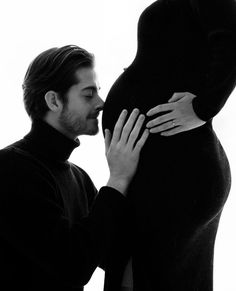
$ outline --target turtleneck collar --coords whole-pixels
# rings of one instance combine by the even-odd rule
[[[66,161],[70,156],[73,150],[80,145],[79,139],[74,140],[70,139],[47,123],[41,120],[33,120],[31,130],[23,139],[30,143],[34,150],[39,154],[45,157],[50,159],[54,159],[60,161]]]

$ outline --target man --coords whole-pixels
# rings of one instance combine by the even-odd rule
[[[0,290],[7,290],[82,290],[97,266],[106,263],[106,252],[112,239],[117,235],[122,236],[122,230],[125,226],[125,221],[127,206],[125,197],[127,189],[136,169],[140,151],[148,136],[148,130],[138,139],[140,129],[144,121],[144,116],[139,114],[138,109],[134,110],[126,122],[127,110],[122,111],[112,136],[107,129],[105,139],[106,154],[110,172],[110,177],[106,186],[102,187],[98,193],[88,175],[84,170],[68,161],[70,154],[79,144],[78,136],[83,134],[94,135],[98,132],[98,116],[103,107],[103,102],[98,94],[98,89],[92,54],[76,46],[65,46],[60,48],[52,48],[40,54],[30,65],[25,77],[23,87],[25,108],[32,121],[31,131],[22,139],[0,151],[0,169],[1,185],[0,208],[0,241],[1,259]]]

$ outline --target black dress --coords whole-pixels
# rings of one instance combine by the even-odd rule
[[[236,81],[236,2],[231,0],[160,0],[150,5],[141,15],[138,26],[138,50],[134,60],[113,85],[106,99],[103,116],[103,129],[108,128],[112,130],[122,109],[126,108],[130,111],[137,106],[144,114],[152,107],[167,102],[174,92],[190,92],[198,96],[192,101],[195,112],[206,123],[201,127],[169,137],[163,137],[158,134],[151,134],[142,151],[139,166],[134,179],[130,187],[128,196],[131,206],[130,247],[123,238],[115,243],[111,251],[110,266],[106,269],[105,290],[118,290],[127,259],[132,254],[133,262],[134,291],[177,291],[211,291],[213,287],[213,259],[215,239],[221,214],[230,189],[230,169],[226,155],[212,127],[212,118],[219,112],[234,89]]]

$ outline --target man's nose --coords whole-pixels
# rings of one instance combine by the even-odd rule
[[[100,111],[103,110],[104,105],[104,101],[102,100],[100,96],[98,96],[98,102],[96,108],[98,108],[96,109]]]

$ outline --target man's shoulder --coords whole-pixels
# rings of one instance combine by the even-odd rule
[[[33,175],[34,172],[35,174],[35,169],[31,162],[29,157],[27,157],[27,153],[23,151],[19,146],[18,148],[18,143],[16,142],[1,149],[0,152],[0,175],[1,183],[8,183],[8,187],[15,187],[18,181],[24,181],[24,177],[28,177],[28,178]],[[14,176],[14,183],[10,184],[9,183]]]
[[[25,150],[24,150],[22,146],[24,142],[23,140],[19,140],[19,141],[13,143],[1,149],[0,150],[0,163],[6,162],[8,163],[12,161],[16,162],[18,160],[22,160],[22,157],[24,160],[27,156],[28,159],[32,157],[31,156],[30,153]]]
[[[57,189],[57,183],[53,175],[47,166],[46,166],[32,154],[23,147],[21,140],[8,146],[0,150],[0,179],[1,183],[7,183],[8,190],[11,191],[11,189],[24,185],[31,186],[35,188],[36,186],[43,187],[42,185],[46,185],[51,187],[51,189]]]
[[[24,147],[24,140],[22,139],[5,147],[0,150],[0,171],[2,172],[6,172],[10,171],[12,174],[14,173],[18,175],[24,175],[24,173],[32,174],[38,172],[42,172],[42,167],[45,172],[45,166],[32,154]]]
[[[1,149],[0,150],[0,163],[7,162],[8,162],[12,159],[14,159],[14,157],[17,157],[16,146],[15,146],[17,143],[18,142],[11,144]]]

